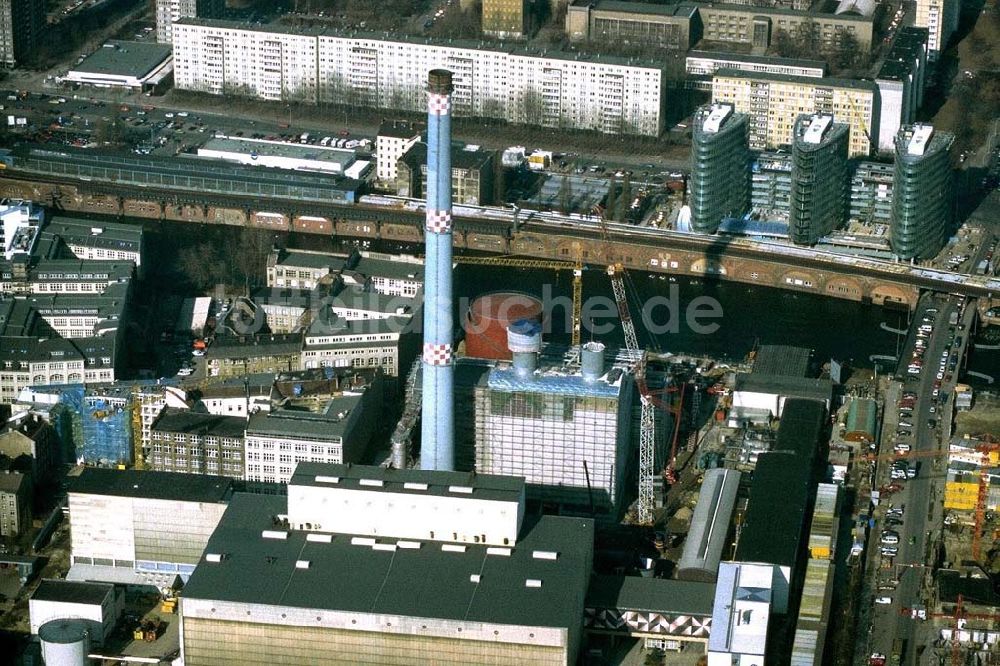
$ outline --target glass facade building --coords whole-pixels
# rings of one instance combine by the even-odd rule
[[[793,134],[789,226],[789,236],[795,244],[812,245],[846,220],[848,209],[848,152],[849,126],[835,122],[830,114],[799,115],[796,121]]]
[[[748,133],[747,117],[743,114],[737,114],[730,104],[713,104],[700,107],[695,114],[693,123],[692,162],[690,177],[690,199],[692,230],[704,233],[714,233],[724,217],[740,217],[750,208],[750,191]]]
[[[942,249],[949,233],[952,217],[952,178],[949,152],[954,141],[954,135],[935,131],[931,125],[905,125],[896,136],[894,190],[890,236],[893,252],[902,259],[925,259],[933,257]]]

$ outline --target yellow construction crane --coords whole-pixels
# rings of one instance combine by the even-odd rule
[[[572,270],[573,276],[572,346],[579,347],[581,340],[582,282],[583,263],[579,259],[574,262],[555,260],[516,258],[504,256],[497,257],[454,256],[453,260],[457,263],[476,265],[499,266],[533,269]]]
[[[134,452],[134,460],[133,464],[136,469],[147,469],[145,458],[142,446],[142,408],[144,400],[141,390],[138,385],[133,385],[131,391],[132,429],[132,433]]]

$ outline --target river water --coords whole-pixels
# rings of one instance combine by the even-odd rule
[[[881,327],[906,328],[907,314],[898,310],[811,294],[731,282],[669,277],[630,271],[627,282],[627,292],[640,344],[667,352],[694,354],[740,361],[758,344],[785,344],[810,348],[816,367],[833,358],[860,367],[873,368],[872,356],[897,356],[901,338]],[[455,275],[456,317],[460,306],[485,293],[506,289],[528,293],[556,306],[549,313],[548,339],[568,343],[572,279],[570,272],[459,265]],[[610,280],[603,270],[597,266],[584,272],[583,292],[585,319],[582,340],[596,339],[615,346],[625,341],[616,317],[608,315],[614,309]],[[180,248],[209,239],[220,244],[237,229],[192,224],[147,222],[150,255],[169,263]],[[314,235],[261,233],[271,236],[274,243],[293,248],[343,252],[354,245],[353,241],[340,242]],[[981,351],[974,354],[972,368],[1000,378],[1000,351]],[[392,252],[423,253],[420,246],[366,242],[368,249]],[[700,310],[719,314],[691,319],[686,312],[696,300]],[[715,324],[711,333],[700,329],[699,324]],[[894,369],[894,364],[882,362],[879,370]],[[653,334],[649,328],[665,329]],[[643,306],[648,310],[644,321]]]

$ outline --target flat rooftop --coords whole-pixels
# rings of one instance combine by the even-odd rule
[[[409,540],[400,548],[396,538],[386,538],[358,542],[351,535],[331,534],[328,541],[314,532],[290,531],[285,538],[264,538],[274,530],[274,517],[286,513],[286,497],[237,493],[207,545],[205,554],[184,589],[185,598],[355,613],[435,618],[454,621],[565,628],[580,626],[593,544],[593,522],[587,519],[545,516],[526,524],[516,545],[505,556],[486,546]],[[555,559],[534,557],[535,551],[557,554]],[[206,559],[213,554],[224,555],[218,563]],[[540,581],[538,587],[527,585],[528,580]]]
[[[450,471],[433,471],[409,469],[395,469],[376,466],[299,462],[288,485],[311,486],[327,488],[376,490],[386,492],[419,495],[433,495],[513,502],[518,502],[524,492],[525,482],[522,477],[518,477]]]
[[[801,58],[788,58],[776,56],[758,55],[728,52],[697,50],[687,51],[686,60],[702,59],[720,62],[763,64],[780,66],[818,69],[825,72],[827,66],[825,61]]]
[[[43,579],[30,598],[35,601],[41,601],[97,605],[101,605],[105,598],[114,591],[114,586],[108,583],[71,581],[59,579]]]
[[[810,349],[788,345],[760,345],[756,351],[752,371],[754,375],[762,376],[805,377],[808,371],[810,354]]]
[[[251,156],[255,155],[309,161],[337,166],[338,170],[342,171],[356,159],[356,153],[352,150],[322,147],[324,146],[215,135],[199,147],[199,156],[204,151],[211,151]]]
[[[874,92],[877,88],[873,82],[867,81],[826,77],[821,78],[762,72],[751,72],[728,68],[723,68],[716,71],[714,76],[721,77],[799,84],[819,88],[832,88],[851,89],[870,92]],[[735,6],[736,9],[754,10],[756,7],[747,7]],[[841,19],[850,17],[842,16],[836,18]],[[766,10],[770,12],[774,10]]]
[[[586,599],[586,607],[594,609],[612,609],[623,611],[651,612],[674,615],[693,615],[711,618],[716,585],[712,583],[629,576],[593,575]]]
[[[545,345],[539,355],[536,372],[529,376],[520,376],[510,362],[499,362],[488,374],[485,379],[488,389],[498,391],[615,398],[619,396],[626,377],[631,377],[630,370],[634,364],[627,350],[616,351],[611,349],[605,350],[604,373],[592,381],[584,378],[579,366],[562,354],[564,348],[553,345]]]
[[[192,434],[202,436],[215,436],[237,438],[243,438],[246,425],[246,419],[239,417],[196,412],[184,409],[167,407],[153,424],[150,429],[164,432]]]
[[[75,72],[124,76],[133,76],[140,79],[151,73],[172,56],[172,45],[153,42],[143,42],[110,40],[91,54],[81,63],[70,69]]]
[[[121,470],[105,468],[86,467],[80,475],[70,480],[69,493],[142,498],[164,500],[218,503],[227,501],[232,492],[232,479],[218,476],[139,470]]]

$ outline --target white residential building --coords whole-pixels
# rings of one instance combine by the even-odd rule
[[[927,49],[928,47],[928,59],[934,61],[938,60],[941,51],[945,49],[951,37],[957,29],[959,23],[961,4],[960,0],[917,0],[913,26],[925,27],[929,30]]]
[[[225,0],[155,0],[156,30],[157,42],[169,44],[172,40],[172,24],[183,17],[209,17],[218,16],[225,6]]]
[[[385,188],[394,186],[398,173],[397,161],[421,138],[421,133],[425,130],[425,125],[403,120],[382,121],[376,140],[377,169],[376,173],[378,183]]]
[[[183,19],[173,24],[175,79],[177,88],[216,94],[240,94],[273,101],[333,102],[350,95],[355,104],[419,112],[426,108],[426,73],[435,68],[449,69],[454,75],[453,109],[456,115],[490,118],[553,127],[594,130],[605,133],[658,136],[663,131],[664,69],[653,64],[639,65],[611,57],[597,59],[577,53],[536,54],[513,49],[496,50],[422,41],[391,41],[371,36],[343,36],[332,34],[301,34],[275,26],[260,26],[217,20]]]

